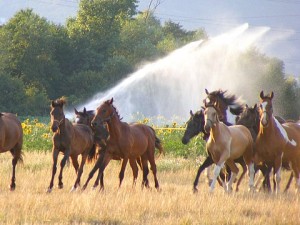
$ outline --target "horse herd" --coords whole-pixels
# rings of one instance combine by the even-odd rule
[[[210,92],[205,89],[207,95],[203,102],[203,107],[195,113],[190,111],[191,117],[187,122],[187,126],[181,142],[186,144],[199,133],[203,133],[203,138],[206,142],[207,157],[199,168],[194,183],[194,192],[197,192],[199,178],[204,169],[209,169],[211,165],[215,163],[213,177],[210,181],[210,191],[213,191],[217,182],[229,193],[233,190],[233,184],[237,179],[236,191],[238,191],[240,182],[248,171],[249,177],[249,190],[254,190],[255,186],[254,179],[256,171],[260,170],[264,178],[263,187],[270,191],[271,187],[269,176],[273,168],[274,178],[274,189],[277,194],[280,190],[281,168],[292,170],[290,178],[285,190],[289,188],[291,181],[295,176],[297,190],[300,186],[300,123],[294,122],[287,122],[280,118],[274,116],[272,103],[273,93],[266,95],[261,90],[260,97],[260,102],[252,107],[240,103],[235,96],[221,90]],[[52,101],[50,114],[53,146],[52,151],[53,162],[51,179],[47,192],[50,193],[53,189],[59,153],[63,152],[58,180],[58,188],[63,188],[63,170],[69,157],[77,175],[71,191],[78,189],[85,161],[96,161],[81,190],[84,190],[96,172],[98,172],[93,188],[97,187],[100,182],[100,189],[104,189],[104,171],[110,160],[122,160],[119,176],[119,186],[121,186],[128,160],[133,174],[133,184],[135,185],[140,167],[143,171],[142,186],[148,188],[149,163],[154,177],[155,188],[159,191],[159,185],[155,160],[155,149],[159,149],[160,154],[164,152],[162,145],[153,128],[144,124],[123,122],[113,104],[113,98],[104,102],[95,110],[88,111],[84,108],[82,112],[75,110],[76,119],[74,124],[66,118],[64,112],[65,99],[61,98]],[[10,151],[13,156],[12,164],[13,168],[10,189],[15,190],[15,168],[18,161],[22,159],[22,150],[23,134],[21,124],[14,114],[6,113],[0,113],[0,152]],[[232,114],[237,115],[235,125],[230,124],[227,119],[227,112],[228,108]],[[240,164],[243,172],[237,180],[239,169],[236,163]],[[78,158],[81,154],[81,160],[79,165]]]

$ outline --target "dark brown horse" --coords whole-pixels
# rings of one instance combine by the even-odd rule
[[[261,91],[260,96],[260,105],[259,109],[260,117],[260,128],[255,145],[255,162],[258,164],[264,163],[273,168],[276,184],[276,193],[280,192],[280,188],[281,172],[282,162],[287,162],[290,164],[295,176],[297,189],[300,187],[300,180],[299,176],[300,168],[299,169],[300,161],[300,124],[298,123],[289,122],[281,124],[278,121],[273,115],[273,107],[272,100],[275,94],[272,92],[268,95],[264,95],[264,91]]]
[[[143,169],[143,185],[148,188],[149,182],[147,177],[149,172],[148,165],[148,160],[149,160],[155,183],[155,187],[159,190],[159,185],[156,174],[157,172],[155,161],[155,148],[158,148],[162,154],[163,150],[160,141],[156,136],[155,132],[152,128],[146,125],[137,123],[131,124],[124,122],[122,122],[116,109],[113,105],[113,99],[106,101],[97,108],[97,112],[92,122],[92,126],[96,127],[105,122],[108,124],[110,137],[107,141],[106,149],[98,159],[96,165],[90,173],[88,179],[82,189],[86,188],[95,171],[99,168],[101,174],[110,161],[116,157],[120,157],[123,159],[121,169],[119,176],[120,182],[119,186],[121,185],[128,160],[133,170],[134,176],[134,181],[135,184],[138,173],[138,168],[136,162],[137,158],[141,157]]]
[[[15,190],[16,185],[15,182],[15,169],[18,161],[22,161],[22,152],[23,136],[23,132],[21,124],[17,117],[13,114],[9,113],[0,113],[0,153],[7,152],[5,151],[10,151],[13,157],[12,162],[13,169],[12,170],[12,177],[11,179],[10,190]]]
[[[51,117],[51,129],[54,133],[52,138],[53,148],[52,147],[53,160],[52,177],[47,191],[49,194],[52,190],[54,182],[55,173],[56,175],[58,155],[61,151],[64,155],[60,165],[61,167],[59,175],[59,182],[58,187],[63,189],[63,184],[62,180],[63,170],[67,160],[70,156],[73,165],[77,174],[77,177],[72,190],[76,189],[80,183],[80,179],[83,171],[83,168],[87,158],[90,160],[94,159],[95,155],[94,141],[93,137],[93,133],[90,127],[86,125],[82,124],[73,124],[66,118],[64,113],[63,108],[66,102],[67,101],[63,98],[52,101],[51,106],[50,119]],[[79,155],[81,155],[81,162],[79,167],[78,158]]]

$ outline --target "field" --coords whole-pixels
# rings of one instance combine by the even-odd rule
[[[8,186],[11,175],[11,157],[9,153],[0,154],[1,168],[0,197],[1,201],[0,224],[162,224],[300,224],[300,209],[299,194],[295,194],[294,181],[288,193],[282,193],[278,195],[259,192],[250,194],[247,190],[247,179],[243,179],[239,193],[226,194],[221,187],[217,186],[213,194],[209,193],[209,189],[204,174],[200,178],[199,191],[196,195],[192,191],[192,185],[199,165],[204,157],[193,148],[203,146],[198,139],[186,146],[181,145],[179,137],[183,133],[167,131],[160,134],[166,146],[167,154],[157,159],[158,171],[158,177],[162,191],[158,192],[154,189],[153,175],[149,174],[151,190],[141,189],[141,170],[139,174],[137,185],[132,188],[132,173],[128,165],[122,187],[118,190],[118,175],[121,164],[117,161],[111,162],[105,171],[105,191],[91,190],[93,179],[85,192],[79,191],[68,193],[75,180],[75,172],[71,165],[65,168],[63,189],[57,189],[57,175],[55,181],[55,188],[51,194],[45,193],[50,181],[51,169],[51,143],[46,135],[48,131],[47,126],[37,125],[37,122],[27,122],[27,126],[32,125],[32,130],[25,135],[26,141],[32,138],[30,143],[25,144],[24,163],[17,166],[16,183],[17,187],[13,193],[9,191]],[[93,165],[89,163],[85,168],[82,180],[82,184],[86,179],[88,173]],[[282,190],[286,183],[289,173],[282,172]],[[30,144],[37,147],[31,149]],[[190,148],[192,154],[187,154]],[[180,147],[184,150],[179,152]]]

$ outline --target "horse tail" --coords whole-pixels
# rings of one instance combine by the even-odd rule
[[[89,163],[95,161],[97,156],[96,151],[96,144],[94,143],[88,154],[87,161]]]
[[[155,148],[157,148],[158,149],[160,154],[159,153],[159,157],[161,154],[165,154],[162,144],[161,140],[156,136],[156,135],[155,133]]]

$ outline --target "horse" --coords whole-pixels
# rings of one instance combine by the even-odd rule
[[[16,186],[15,181],[16,180],[15,176],[15,172],[16,166],[19,161],[22,162],[23,160],[22,154],[23,136],[23,132],[22,128],[21,123],[17,117],[14,114],[10,113],[6,113],[2,112],[1,114],[0,112],[0,153],[7,152],[5,151],[10,151],[13,157],[12,162],[12,176],[10,186],[9,186],[11,191],[15,190]]]
[[[84,107],[83,111],[77,111],[77,109],[73,109],[75,110],[76,119],[75,117],[75,122],[78,123],[85,124],[90,126],[94,132],[94,141],[98,150],[98,153],[100,157],[101,150],[105,149],[107,140],[109,137],[109,133],[107,125],[107,123],[100,124],[96,127],[92,127],[91,122],[95,115],[95,111],[93,110],[89,110],[87,111],[85,107]],[[93,189],[97,188],[98,185],[100,180],[100,189],[103,190],[104,188],[104,183],[103,178],[104,180],[104,173],[100,174],[100,169],[97,177],[93,186]],[[119,160],[123,159],[121,157],[117,157],[115,156],[114,160]],[[136,160],[141,168],[141,164],[140,159]]]
[[[182,143],[186,145],[190,140],[191,139],[201,133],[203,133],[203,137],[202,135],[203,140],[207,141],[209,137],[209,133],[207,133],[204,129],[204,124],[205,122],[204,117],[204,113],[203,109],[200,110],[194,113],[190,109],[190,119],[186,122],[187,126],[185,130],[184,134],[182,138]],[[200,176],[204,169],[205,169],[209,167],[214,163],[209,152],[208,155],[204,161],[200,166],[197,173],[193,186],[193,190],[195,194],[198,190],[197,188]],[[225,175],[221,172],[220,176],[223,181],[225,179]],[[209,185],[211,182],[211,180],[208,173],[207,176],[209,180]],[[218,180],[220,184],[221,181]]]
[[[273,168],[273,172],[275,177],[276,186],[275,192],[278,193],[280,192],[280,188],[281,172],[282,162],[286,162],[290,163],[292,169],[296,180],[297,191],[300,186],[300,180],[299,176],[300,168],[299,169],[300,161],[300,150],[299,146],[300,140],[300,123],[288,122],[280,124],[273,114],[273,107],[272,100],[274,96],[273,91],[271,94],[265,95],[262,90],[260,93],[260,103],[259,107],[260,121],[260,127],[258,135],[255,144],[255,152],[254,159],[256,164],[260,164],[264,163]]]
[[[95,158],[96,150],[95,150],[93,134],[92,129],[88,126],[84,124],[73,124],[66,118],[64,113],[63,108],[67,101],[63,98],[51,101],[51,109],[50,113],[51,125],[51,129],[53,133],[52,142],[52,159],[53,157],[52,174],[50,184],[47,190],[48,194],[52,191],[54,183],[54,178],[56,173],[58,156],[59,152],[61,152],[65,155],[61,161],[60,166],[59,181],[58,186],[60,189],[63,188],[63,184],[62,180],[63,170],[67,160],[70,156],[73,166],[77,174],[76,179],[71,191],[74,191],[80,184],[80,180],[86,160],[91,161]],[[81,162],[79,167],[78,158],[79,155],[81,155]]]
[[[210,153],[213,160],[216,165],[214,172],[214,177],[212,182],[210,186],[211,193],[214,189],[217,178],[219,176],[221,168],[226,164],[231,170],[232,174],[229,180],[226,185],[224,185],[225,190],[229,192],[232,191],[232,184],[237,175],[239,170],[234,161],[242,156],[243,157],[248,169],[250,178],[249,181],[249,189],[252,190],[254,183],[254,165],[252,160],[253,152],[253,140],[250,131],[244,126],[240,125],[236,125],[228,126],[222,122],[219,121],[218,115],[219,113],[215,103],[211,105],[207,104],[204,112],[205,124],[204,129],[211,134],[210,135],[206,145],[206,150]],[[238,183],[239,184],[242,177],[240,177]]]
[[[246,104],[242,113],[238,116],[236,120],[236,124],[244,125],[245,126],[249,129],[254,140],[256,140],[257,135],[258,135],[260,124],[260,119],[259,110],[257,104],[254,104],[254,106],[250,107]],[[263,182],[263,188],[269,190],[267,191],[271,191],[271,189],[269,177],[272,167],[268,168],[265,164],[264,167],[260,168],[265,178]],[[289,179],[284,191],[286,192],[289,188],[290,185],[293,177],[293,172],[292,172]],[[275,116],[275,117],[281,125],[282,124],[286,122],[284,119],[279,116]],[[282,165],[285,169],[290,170],[288,163],[283,161],[283,165]],[[256,188],[258,183],[259,183],[260,179],[258,179],[255,185]],[[274,183],[275,185],[275,180]]]
[[[102,103],[97,109],[96,114],[92,122],[92,126],[97,127],[105,121],[108,125],[110,137],[107,141],[107,145],[105,150],[101,156],[99,157],[86,182],[83,187],[83,191],[87,186],[89,181],[97,169],[100,168],[100,173],[103,173],[110,160],[117,156],[117,157],[121,156],[123,160],[120,173],[119,174],[119,188],[123,180],[126,167],[128,160],[132,168],[134,176],[133,183],[135,183],[138,175],[138,168],[135,160],[140,157],[143,169],[143,179],[142,186],[149,187],[149,182],[147,177],[149,172],[148,165],[148,159],[150,163],[152,172],[154,176],[155,188],[159,191],[159,183],[157,177],[157,170],[155,160],[155,148],[159,149],[160,153],[163,153],[163,149],[160,141],[156,136],[154,129],[144,124],[135,123],[131,124],[124,122],[122,122],[116,108],[113,106],[113,98]]]

